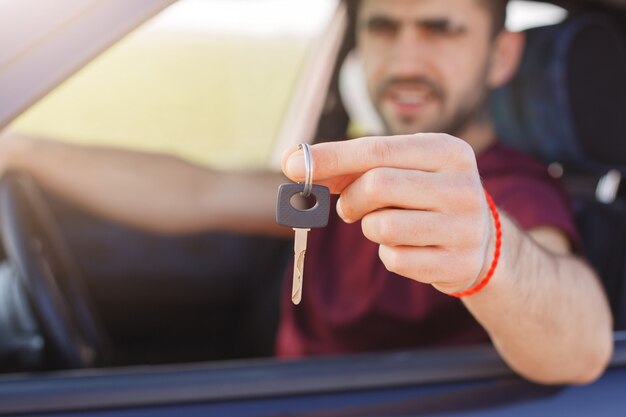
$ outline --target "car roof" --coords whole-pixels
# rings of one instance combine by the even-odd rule
[[[580,6],[593,5],[602,5],[612,7],[616,7],[624,9],[626,8],[626,0],[553,0],[552,3],[566,7]]]
[[[137,1],[115,0],[51,0],[44,2],[33,0],[24,0],[19,2],[0,2],[0,15],[2,19],[0,26],[0,109],[0,130],[36,101],[129,32],[176,0],[151,0]]]

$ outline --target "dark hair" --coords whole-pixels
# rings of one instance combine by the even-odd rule
[[[475,0],[489,12],[492,18],[492,33],[495,37],[505,26],[506,18],[506,8],[509,0]],[[348,7],[348,10],[351,22],[351,27],[355,29],[355,22],[359,4],[360,4],[360,0],[344,0]]]
[[[496,35],[505,28],[506,18],[506,11],[508,0],[476,0],[483,5],[490,14],[492,18],[492,33],[494,36]]]

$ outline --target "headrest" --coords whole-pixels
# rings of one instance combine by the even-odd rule
[[[587,15],[573,18],[552,26],[527,30],[527,44],[518,73],[510,83],[494,92],[491,103],[497,131],[504,142],[533,154],[548,163],[556,161],[580,171],[601,173],[610,168],[617,168],[626,174],[626,47],[623,35],[606,16]]]

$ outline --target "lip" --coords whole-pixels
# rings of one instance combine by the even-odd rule
[[[418,87],[405,87],[399,86],[397,87],[388,88],[382,98],[384,102],[388,104],[398,116],[403,117],[414,116],[421,112],[426,107],[434,102],[436,98],[431,89]]]

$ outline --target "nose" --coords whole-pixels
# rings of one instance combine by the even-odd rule
[[[389,66],[393,76],[401,78],[408,78],[418,76],[422,74],[424,69],[424,46],[419,37],[419,31],[413,24],[402,24],[389,51]]]

